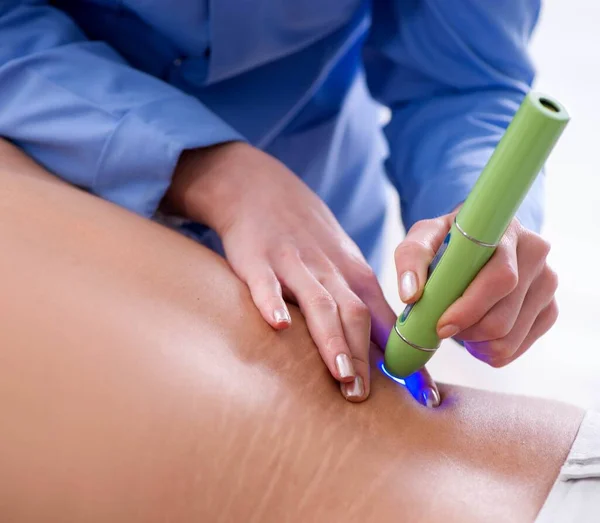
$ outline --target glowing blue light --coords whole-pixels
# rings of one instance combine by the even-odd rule
[[[383,374],[392,380],[404,386],[417,401],[422,405],[426,405],[426,397],[424,394],[424,390],[430,387],[428,380],[424,376],[424,372],[418,371],[409,376],[404,379],[393,376],[385,367],[383,361],[379,366]]]
[[[406,387],[406,383],[404,379],[393,376],[385,367],[384,362],[382,362],[380,366],[381,369],[384,374],[394,381]]]

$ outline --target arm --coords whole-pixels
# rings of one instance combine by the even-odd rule
[[[321,363],[301,316],[293,308],[294,328],[277,334],[261,320],[246,289],[221,259],[186,238],[58,181],[14,148],[0,141],[0,242],[4,250],[0,260],[0,408],[3,414],[0,436],[0,520],[7,521],[115,522],[192,521],[378,521],[382,522],[409,521],[529,521],[536,515],[567,453],[582,415],[577,409],[556,403],[451,387],[442,388],[444,404],[434,411],[418,406],[403,389],[374,371],[376,385],[370,402],[359,406],[344,402]]]
[[[0,135],[10,139],[46,168],[71,183],[144,216],[152,215],[162,200],[165,209],[211,228],[219,235],[229,262],[241,279],[250,286],[256,304],[273,328],[287,328],[290,319],[282,295],[282,282],[302,309],[326,364],[340,382],[341,392],[351,401],[364,401],[369,395],[368,355],[371,311],[380,324],[390,325],[394,316],[365,260],[327,207],[301,180],[274,158],[246,144],[238,134],[195,99],[153,77],[131,68],[108,44],[88,41],[71,19],[44,0],[2,0],[0,10]],[[300,254],[312,253],[309,260],[302,259]]]
[[[71,183],[83,187],[100,196],[145,216],[152,215],[168,187],[176,164],[183,150],[239,139],[238,134],[197,100],[155,78],[134,69],[108,45],[100,41],[90,42],[69,17],[43,0],[2,0],[0,11],[0,135],[16,143],[47,168]]]
[[[533,81],[534,73],[527,49],[528,41],[538,17],[540,0],[504,0],[497,2],[422,0],[403,2],[392,0],[375,0],[372,33],[365,49],[365,61],[370,88],[376,98],[392,110],[392,119],[386,130],[391,152],[387,170],[400,195],[403,219],[407,230],[417,221],[449,213],[465,199]],[[539,231],[542,220],[543,177],[539,176],[517,216],[527,228]]]

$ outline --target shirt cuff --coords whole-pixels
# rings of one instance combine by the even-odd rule
[[[180,156],[184,150],[209,146],[232,141],[246,141],[240,134],[197,100],[186,95],[174,97],[152,102],[130,111],[123,116],[108,139],[98,164],[91,190],[97,195],[146,217],[152,217],[171,183],[171,179]]]

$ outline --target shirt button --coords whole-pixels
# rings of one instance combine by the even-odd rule
[[[183,61],[183,59],[182,58],[178,58],[173,61],[173,65],[176,67],[180,67],[182,65]]]

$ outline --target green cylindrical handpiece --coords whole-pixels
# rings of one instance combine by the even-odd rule
[[[562,132],[569,120],[569,115],[561,104],[549,97],[535,92],[530,92],[525,98],[456,218],[442,246],[437,253],[429,269],[429,277],[419,301],[406,307],[390,333],[385,352],[385,368],[391,374],[401,378],[405,378],[423,367],[435,353],[440,343],[436,330],[437,322],[447,308],[459,298],[490,258]]]

